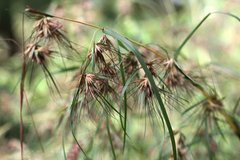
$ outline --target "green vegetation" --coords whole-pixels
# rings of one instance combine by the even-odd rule
[[[139,1],[130,2],[120,1],[110,4],[106,4],[101,0],[102,4],[96,1],[83,1],[66,5],[52,6],[53,10],[46,13],[27,6],[23,15],[23,29],[18,31],[24,40],[21,54],[22,62],[18,56],[10,58],[6,65],[9,69],[0,68],[3,72],[2,80],[0,84],[1,94],[8,98],[1,98],[2,113],[0,133],[2,142],[8,144],[1,146],[0,151],[4,153],[4,158],[41,159],[152,159],[202,159],[207,157],[211,159],[236,159],[239,155],[238,151],[240,134],[239,99],[239,67],[237,59],[238,45],[238,38],[235,31],[239,26],[239,12],[234,6],[234,1],[226,11],[224,0],[199,9],[200,2],[195,2],[178,4],[163,2],[150,1],[146,4]],[[19,147],[9,151],[5,151],[10,142]],[[11,63],[17,61],[15,65],[22,66],[10,74],[11,68],[17,68]],[[19,85],[11,95],[10,90],[15,84]],[[20,137],[17,133],[11,137],[11,133],[20,131]],[[98,4],[99,8],[92,7]],[[192,18],[191,24],[188,17]],[[85,17],[81,21],[79,17]]]

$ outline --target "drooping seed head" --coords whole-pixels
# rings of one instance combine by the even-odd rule
[[[116,73],[115,69],[111,67],[111,63],[110,62],[108,63],[101,68],[100,67],[99,73],[107,76],[115,76],[116,74]]]
[[[41,19],[34,25],[33,29],[35,33],[34,39],[35,38],[54,38],[58,39],[62,37],[61,33],[59,32],[59,29],[63,28],[62,27],[62,26],[59,22],[52,18],[46,17],[44,17]]]
[[[136,83],[139,88],[139,90],[143,93],[144,93],[145,98],[146,100],[152,97],[153,96],[153,92],[150,86],[148,78],[142,78],[144,79],[139,79],[135,80]]]
[[[135,69],[137,69],[138,65],[138,63],[133,53],[131,52],[129,52],[126,57],[125,57],[123,61],[123,65],[125,66],[125,72],[129,74],[132,74]]]
[[[163,67],[163,71],[164,69],[165,74],[167,74],[173,69],[174,65],[174,60],[172,58],[168,59],[168,58],[164,60],[163,61],[161,64]]]
[[[105,44],[110,47],[113,46],[111,41],[105,36],[107,35],[102,36],[102,38],[97,42],[100,43]]]
[[[41,47],[42,46],[34,44],[30,44],[28,45],[27,46],[27,50],[26,48],[25,52],[21,55],[29,57],[28,58],[29,61],[30,59],[32,63],[36,63],[35,62],[38,64],[44,64],[46,60],[46,58],[50,58],[50,54],[51,54],[56,51],[49,50],[49,46],[45,46]]]
[[[82,80],[80,85],[81,93],[83,93],[84,92],[86,96],[90,95],[92,99],[93,98],[99,95],[96,93],[100,93],[100,89],[101,89],[100,87],[104,81],[104,80],[92,74],[85,74],[78,77],[79,80],[83,79]]]
[[[183,85],[183,80],[184,76],[183,75],[178,73],[179,72],[173,71],[169,73],[166,78],[166,85],[171,88],[177,87],[178,86]]]
[[[156,69],[154,65],[154,60],[152,61],[146,62],[146,64],[150,72],[153,77],[158,77],[158,75]]]

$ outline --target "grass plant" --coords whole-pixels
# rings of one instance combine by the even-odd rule
[[[152,159],[154,154],[156,159],[180,159],[184,160],[194,157],[191,151],[192,147],[195,143],[199,144],[204,140],[209,159],[213,159],[218,151],[217,144],[214,137],[219,134],[221,139],[225,139],[228,134],[240,138],[239,116],[235,114],[240,101],[237,101],[233,111],[226,110],[223,102],[225,98],[218,95],[217,90],[206,81],[206,77],[196,72],[192,72],[183,68],[184,60],[180,58],[182,49],[193,35],[212,13],[205,16],[186,38],[176,50],[174,54],[170,54],[168,50],[162,46],[152,47],[152,45],[147,45],[141,44],[122,35],[107,27],[102,27],[70,19],[44,13],[34,9],[27,7],[24,13],[28,17],[36,21],[31,34],[24,43],[24,51],[22,52],[23,62],[20,95],[21,111],[24,104],[25,80],[32,74],[33,68],[41,68],[45,76],[46,81],[49,87],[49,92],[53,93],[57,92],[59,98],[65,98],[69,100],[62,111],[62,117],[59,123],[62,128],[62,148],[65,159],[76,159],[79,153],[84,155],[83,159],[95,159],[93,151],[104,149],[95,146],[95,139],[102,139],[105,144],[100,145],[110,153],[110,159],[128,159],[127,156],[133,152],[141,154],[131,142],[131,138],[130,134],[134,128],[131,123],[132,119],[139,117],[143,120],[145,130],[145,134],[149,123],[153,129],[154,127],[159,129],[155,135],[162,134],[161,138],[157,137],[158,144],[153,143],[152,150],[147,153]],[[84,53],[77,48],[77,42],[72,42],[64,32],[63,27],[59,20],[63,20],[69,23],[77,23],[98,29],[93,35],[92,42],[88,51]],[[91,119],[96,126],[95,132],[89,144],[83,144],[77,135],[78,121],[85,119]],[[73,87],[68,99],[62,91],[55,76],[60,73],[66,73],[70,71],[76,73],[69,80]],[[66,67],[54,73],[50,67],[56,57],[61,57],[63,65],[69,56],[73,59],[81,59],[81,62],[76,67]],[[75,141],[74,147],[67,155],[65,146],[66,136],[70,125],[70,132]],[[172,110],[176,110],[180,117],[179,121],[186,119],[179,129],[173,129],[172,123],[175,119],[170,115]],[[192,136],[188,136],[184,135],[184,125],[192,125]],[[229,13],[215,12],[215,13],[228,15],[240,21],[238,17]],[[102,34],[101,40],[96,40],[96,34]],[[23,137],[23,123],[21,118],[21,137]],[[23,158],[23,138],[21,138],[22,160]],[[151,52],[155,56],[150,56]]]

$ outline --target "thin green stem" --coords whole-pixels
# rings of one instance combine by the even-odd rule
[[[124,129],[123,127],[124,131],[123,146],[123,152],[124,152],[126,141],[126,135],[127,119],[127,94],[125,90],[124,95],[124,127],[123,125]],[[120,67],[122,79],[123,86],[125,86],[126,83],[125,78],[124,70],[123,65],[124,64],[120,63]],[[119,62],[123,62],[122,61],[120,50],[118,43],[118,40],[116,39],[118,50],[118,51]],[[121,114],[120,116],[120,121],[121,119]],[[121,107],[121,104],[120,105]]]
[[[114,148],[112,141],[112,137],[110,131],[108,118],[108,114],[106,112],[106,116],[107,130],[109,139],[112,151],[114,159],[115,160],[116,160],[116,156]]]

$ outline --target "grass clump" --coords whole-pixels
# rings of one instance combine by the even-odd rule
[[[132,128],[130,120],[139,117],[144,119],[145,132],[150,124],[153,130],[156,126],[162,134],[162,139],[158,139],[160,145],[156,145],[151,149],[160,151],[151,153],[157,158],[187,159],[195,156],[191,154],[191,146],[202,141],[206,142],[206,149],[210,160],[218,153],[217,144],[214,139],[214,135],[219,133],[224,140],[227,135],[223,128],[230,125],[229,131],[239,138],[240,136],[239,120],[227,111],[226,111],[223,103],[224,98],[219,96],[214,88],[205,81],[204,75],[200,75],[189,70],[183,69],[178,58],[181,54],[181,50],[194,33],[211,14],[208,14],[186,38],[173,55],[169,54],[167,49],[163,47],[158,47],[164,52],[160,52],[149,45],[143,45],[119,34],[108,27],[103,28],[90,24],[43,13],[34,9],[27,7],[25,14],[37,21],[32,30],[32,33],[25,43],[25,49],[22,54],[24,58],[21,83],[21,108],[23,105],[25,76],[30,72],[29,68],[36,66],[41,66],[46,79],[50,78],[47,82],[51,82],[61,98],[62,96],[61,91],[48,65],[49,61],[53,62],[55,56],[60,56],[64,61],[64,57],[60,48],[64,48],[69,53],[76,52],[76,59],[80,55],[86,55],[78,65],[71,70],[76,72],[71,78],[74,90],[69,99],[62,112],[63,116],[59,123],[62,128],[62,146],[65,159],[75,159],[81,149],[86,159],[92,159],[91,155],[97,149],[106,152],[111,151],[111,158],[116,159],[122,158],[134,151],[139,154],[138,147],[137,149],[132,145],[130,133]],[[102,37],[95,43],[95,33],[91,47],[87,53],[81,53],[63,32],[61,24],[56,20],[60,19],[70,22],[79,23],[96,29],[102,31]],[[77,122],[86,118],[90,118],[97,126],[94,134],[86,144],[82,144],[83,139],[79,139],[77,135]],[[184,127],[182,124],[179,130],[173,130],[173,121],[169,115],[169,110],[176,110],[180,117],[181,122],[187,115],[188,120],[183,123],[187,126],[194,122],[192,132],[194,136],[190,138],[184,135]],[[76,144],[66,157],[65,144],[68,124]],[[95,146],[94,139],[102,139],[105,144],[99,144],[100,148]],[[226,14],[238,20],[240,18],[228,13],[220,13]],[[163,146],[168,144],[167,141],[172,142],[165,150]],[[155,58],[149,56],[148,52],[155,54]],[[204,100],[197,101],[194,105],[192,102],[199,98]],[[146,52],[142,52],[140,48],[144,48]],[[57,43],[58,49],[54,47]],[[64,72],[69,70],[66,68]],[[107,147],[107,151],[103,149]]]

